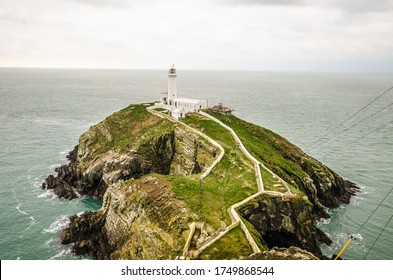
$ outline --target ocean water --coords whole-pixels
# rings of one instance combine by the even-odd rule
[[[0,68],[0,259],[79,259],[71,253],[69,246],[61,245],[59,241],[60,232],[67,224],[69,215],[100,208],[100,203],[92,198],[84,197],[71,201],[56,198],[50,191],[44,191],[40,187],[45,177],[53,173],[55,167],[67,162],[66,155],[77,142],[81,133],[110,114],[132,103],[140,103],[159,99],[159,93],[167,89],[166,71],[106,70],[22,69]],[[180,96],[207,99],[211,105],[220,102],[234,108],[237,116],[246,120],[269,128],[285,137],[344,177],[358,183],[361,187],[360,193],[352,199],[350,205],[343,205],[337,209],[327,209],[333,218],[317,222],[318,226],[330,236],[334,244],[321,247],[326,255],[337,253],[346,242],[349,234],[355,234],[393,186],[393,124],[384,125],[393,120],[393,106],[386,107],[393,102],[393,91],[387,93],[344,125],[341,130],[351,126],[382,108],[388,107],[374,116],[342,133],[338,129],[328,136],[335,138],[319,146],[310,146],[318,139],[384,91],[393,85],[393,75],[317,74],[308,73],[220,72],[186,71],[178,70],[178,91]],[[393,191],[367,222],[344,254],[345,259],[393,259],[393,222],[386,224],[393,213]]]

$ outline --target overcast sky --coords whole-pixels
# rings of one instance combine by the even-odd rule
[[[54,67],[97,68],[162,69],[174,63],[181,69],[231,70],[294,71],[393,72],[393,0],[203,0],[0,0],[0,67]]]

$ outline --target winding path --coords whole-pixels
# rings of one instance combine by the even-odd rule
[[[254,253],[260,253],[261,251],[248,229],[236,211],[237,208],[262,194],[268,194],[274,196],[284,196],[284,193],[272,191],[265,191],[260,166],[261,166],[267,171],[276,179],[283,184],[289,193],[291,192],[286,182],[265,166],[249,153],[234,130],[216,118],[204,112],[199,112],[199,114],[219,124],[230,132],[236,143],[244,154],[254,163],[258,192],[237,203],[230,206],[227,210],[232,222],[232,224],[227,227],[225,231],[221,231],[214,237],[206,241],[197,251],[193,253],[193,257],[198,256],[203,251],[226,234],[228,232],[239,224],[243,231]],[[220,162],[226,152],[220,144],[203,133],[167,115],[157,111],[150,107],[147,107],[149,112],[162,118],[165,118],[173,122],[181,124],[210,142],[220,149],[221,153],[213,163],[200,177],[201,180],[210,174],[211,170]],[[183,254],[183,257],[186,258],[188,253],[189,244],[192,237],[193,231],[191,230],[190,235],[187,240]]]

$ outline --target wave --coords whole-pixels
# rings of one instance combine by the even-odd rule
[[[61,166],[61,164],[60,163],[56,163],[51,165],[48,167],[48,169],[53,170]]]
[[[25,229],[25,231],[29,230],[36,222],[35,218],[33,216],[29,216],[30,221],[30,225]]]
[[[38,195],[38,198],[45,198],[47,200],[53,200],[57,199],[57,197],[53,191],[49,189],[46,189],[45,191]]]
[[[64,249],[62,250],[58,253],[50,258],[50,260],[63,259],[63,257],[64,257],[71,254],[72,253],[71,248],[67,248],[69,249]]]
[[[68,149],[64,150],[63,150],[59,152],[59,155],[63,155],[62,156],[66,155],[71,151]]]
[[[45,247],[49,248],[53,245],[50,245],[55,241],[54,238],[51,238],[47,240],[44,244]]]
[[[27,215],[28,217],[29,214],[20,209],[20,208],[22,204],[23,203],[19,203],[16,207],[16,208],[18,211],[19,212],[24,215]]]
[[[331,220],[331,218],[325,219],[326,218],[321,218],[320,220],[316,222],[317,225],[324,224],[322,225],[330,224]]]
[[[67,227],[70,221],[69,220],[68,216],[64,215],[60,215],[62,216],[57,217],[57,219],[47,228],[42,231],[45,233],[54,233],[58,232]]]
[[[29,216],[30,222],[29,226],[25,229],[25,231],[29,230],[36,222],[35,217],[20,209],[20,208],[22,205],[22,203],[20,203],[14,208],[16,208],[18,212],[26,216]]]

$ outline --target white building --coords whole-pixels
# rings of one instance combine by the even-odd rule
[[[177,92],[176,78],[177,76],[175,67],[172,65],[169,70],[168,75],[168,88],[167,92],[161,94],[161,98],[160,99],[161,103],[159,107],[161,107],[170,110],[172,117],[177,119],[184,118],[186,113],[191,112],[197,112],[203,109],[208,109],[208,104],[207,100],[201,100],[188,98],[184,98],[178,97]]]

